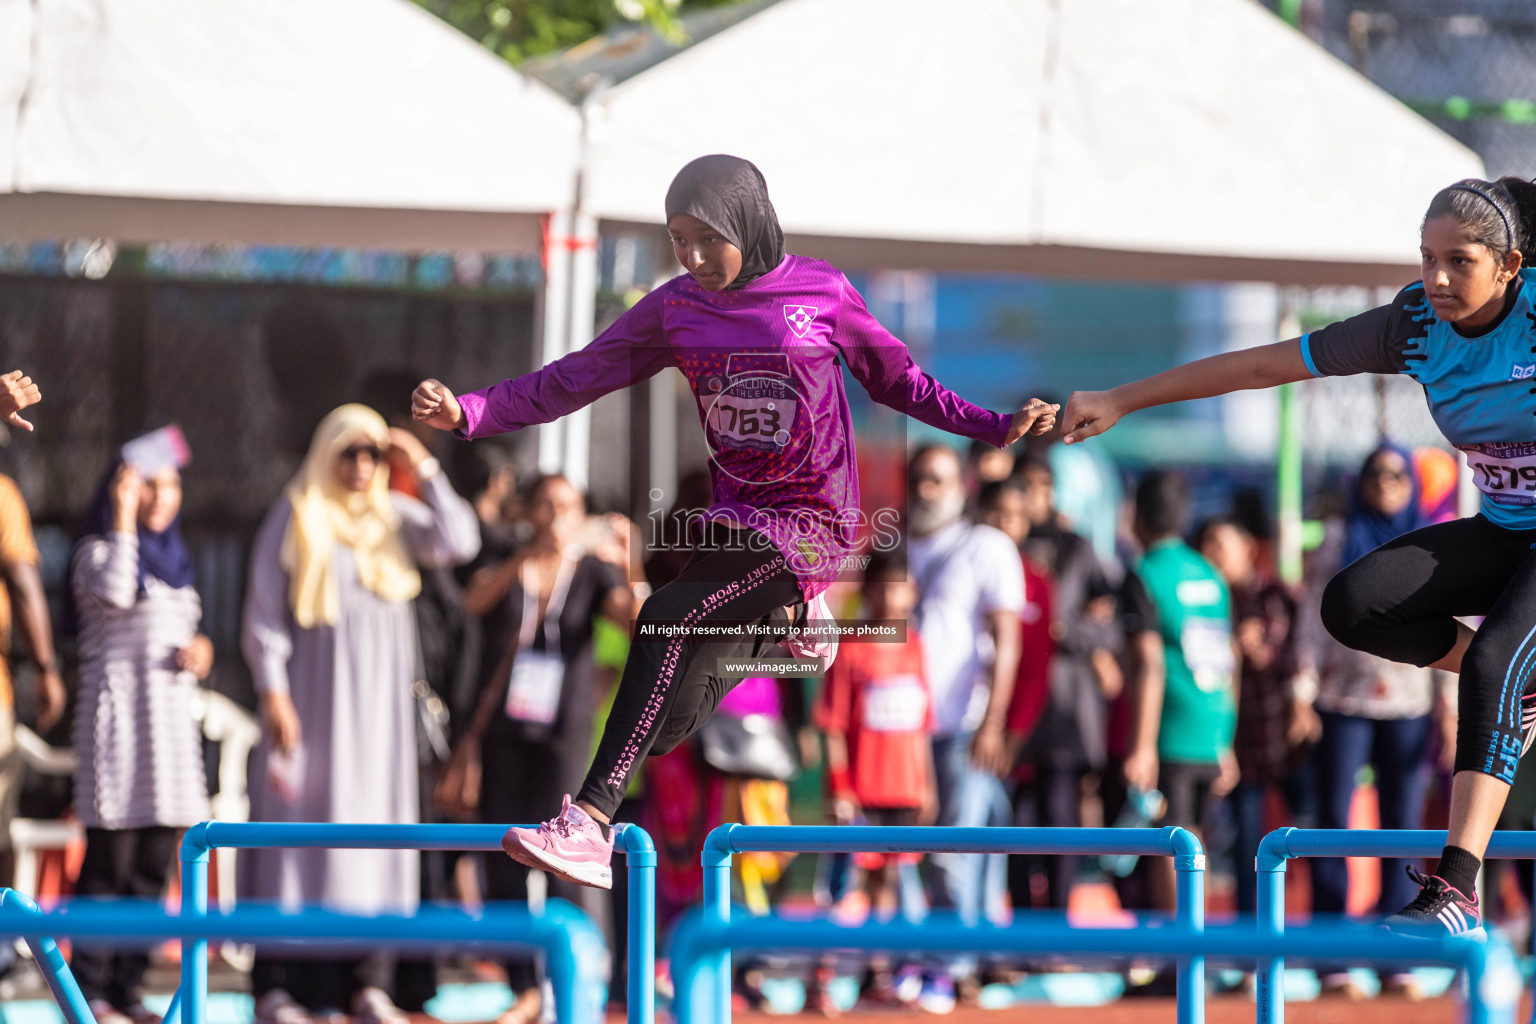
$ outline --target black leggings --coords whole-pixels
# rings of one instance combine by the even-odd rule
[[[506,736],[502,742],[486,742],[482,747],[483,787],[481,809],[483,820],[495,822],[531,822],[548,815],[551,803],[558,805],[561,795],[573,792],[583,778],[583,766],[591,740],[591,722],[583,721],[570,728],[565,725],[545,743]],[[485,858],[485,894],[488,899],[527,902],[529,869],[498,852]],[[570,901],[596,919],[602,910],[589,902],[593,896],[607,897],[606,893],[550,876],[547,880],[547,896]],[[504,964],[513,996],[539,986],[542,977],[534,956],[514,955]]]
[[[1394,661],[1426,666],[1447,655],[1458,635],[1453,616],[1486,616],[1462,661],[1459,688],[1459,716],[1455,771],[1478,771],[1512,783],[1522,748],[1521,696],[1536,687],[1536,551],[1536,531],[1504,530],[1479,516],[1426,527],[1394,540],[1338,572],[1323,595],[1321,614],[1326,628],[1343,644]]]
[[[176,857],[179,830],[164,825],[122,829],[87,828],[86,833],[86,852],[75,887],[76,895],[96,897],[135,897],[158,900],[163,893]],[[71,968],[87,1001],[106,1001],[119,1010],[127,1010],[139,1003],[140,987],[149,963],[148,952],[141,949],[114,950],[97,946],[86,947],[76,942]]]
[[[718,659],[760,657],[786,633],[790,622],[784,607],[801,602],[800,584],[781,553],[755,531],[715,527],[678,578],[654,592],[642,607],[613,705],[594,760],[577,797],[610,817],[621,803],[631,774],[650,752],[667,753],[704,724],[737,680],[722,679],[717,675]],[[686,632],[670,638],[646,640],[647,628],[709,624],[766,623],[780,628],[754,637],[708,640]]]

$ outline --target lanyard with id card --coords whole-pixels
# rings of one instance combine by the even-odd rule
[[[523,611],[518,650],[513,661],[504,711],[509,719],[535,725],[548,726],[553,724],[558,714],[564,681],[565,663],[559,652],[559,621],[577,563],[568,552],[563,554],[544,617],[546,651],[532,649],[536,629],[538,592],[537,582],[529,579],[530,563],[525,562],[520,575],[523,594]]]

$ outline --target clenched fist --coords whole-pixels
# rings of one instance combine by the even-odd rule
[[[464,417],[462,407],[449,389],[436,379],[429,379],[419,383],[412,396],[412,412],[415,419],[441,430],[455,430],[464,425]]]
[[[1061,407],[1038,399],[1032,399],[1014,414],[1006,440],[1005,445],[1013,443],[1027,434],[1035,436],[1044,435],[1056,426],[1056,415]]]

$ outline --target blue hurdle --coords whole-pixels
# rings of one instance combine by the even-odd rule
[[[27,932],[22,936],[31,951],[48,986],[58,1004],[67,1024],[95,1024],[93,1016],[55,940],[50,936]],[[42,915],[41,908],[29,897],[10,888],[0,888],[0,919],[11,920],[6,914],[34,917]],[[175,1024],[168,1011],[167,1022]]]
[[[1465,1016],[1466,1024],[1513,1024],[1522,982],[1512,950],[1502,935],[1492,933],[1486,943],[1462,938],[1414,939],[1358,926],[1309,926],[1285,935],[1269,934],[1242,927],[1201,931],[1184,928],[1084,928],[1034,921],[1008,926],[967,926],[954,921],[896,922],[849,927],[825,920],[799,920],[771,917],[721,921],[705,908],[688,916],[671,939],[671,962],[675,986],[674,1009],[678,1024],[724,1024],[714,1000],[714,972],[720,949],[747,949],[764,952],[850,950],[899,952],[1003,950],[1015,952],[1121,957],[1157,953],[1195,961],[1207,955],[1247,959],[1290,956],[1333,958],[1353,962],[1412,962],[1449,964],[1466,970],[1469,982]]]
[[[731,924],[730,871],[734,852],[884,852],[1058,854],[1120,854],[1173,857],[1176,876],[1176,923],[1193,934],[1204,930],[1205,854],[1197,836],[1181,827],[1147,828],[880,827],[860,826],[747,826],[726,823],[709,833],[703,848],[703,915],[719,926]],[[1189,951],[1177,960],[1177,1024],[1203,1024],[1205,975],[1202,951]],[[713,977],[714,1022],[725,1024],[731,1020],[731,948],[724,944],[707,952],[704,969]],[[934,948],[966,951],[979,948],[973,944]]]
[[[192,918],[169,914],[157,901],[74,901],[48,912],[10,890],[0,890],[0,934],[23,935],[30,944],[37,935],[106,939],[148,946],[172,938],[204,949],[209,938],[249,942],[286,942],[364,949],[383,947],[404,949],[452,946],[543,952],[555,997],[557,1017],[563,1024],[602,1024],[606,950],[601,933],[579,909],[561,900],[550,900],[538,915],[521,906],[493,907],[474,914],[455,909],[428,906],[409,916],[361,916],[311,909],[289,914],[270,907],[242,907],[229,914],[202,915]],[[38,960],[69,1024],[96,1024],[55,945],[49,955]],[[182,992],[181,1007],[190,1002]]]
[[[1270,832],[1261,842],[1256,860],[1258,884],[1256,917],[1259,931],[1276,936],[1285,932],[1285,885],[1287,861],[1294,858],[1349,856],[1398,857],[1438,857],[1447,841],[1446,830],[1344,830],[1300,829],[1287,827]],[[1284,956],[1277,955],[1259,961],[1256,985],[1259,1024],[1283,1024],[1285,1012],[1284,987]],[[1498,859],[1536,859],[1536,832],[1495,831],[1490,842],[1486,856]]]
[[[326,847],[330,848],[501,851],[501,839],[508,826],[492,824],[426,824],[238,823],[211,821],[194,826],[185,834],[180,850],[183,917],[207,917],[207,876],[209,852],[216,848]],[[656,853],[650,836],[642,829],[632,824],[616,824],[615,850],[625,853],[629,879],[627,1018],[630,1024],[655,1024],[655,887]],[[206,1024],[207,986],[207,938],[191,940],[183,945],[180,996],[185,1024]]]

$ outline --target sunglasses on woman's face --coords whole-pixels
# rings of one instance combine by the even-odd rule
[[[1403,470],[1387,468],[1373,468],[1364,475],[1368,478],[1372,478],[1383,481],[1404,481],[1409,479],[1409,474]]]
[[[345,449],[339,454],[342,461],[356,462],[366,456],[370,461],[375,463],[379,462],[383,454],[380,448],[370,445],[354,445]]]

